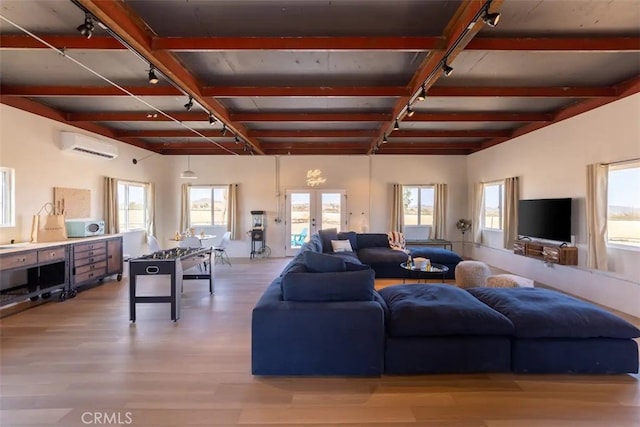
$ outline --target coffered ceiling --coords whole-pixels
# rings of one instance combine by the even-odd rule
[[[630,0],[482,0],[284,0],[3,0],[0,4],[0,102],[162,154],[266,155],[283,154],[470,154],[640,91],[640,1]],[[500,13],[496,27],[485,24],[486,13]],[[160,81],[154,85],[147,81],[151,66]],[[449,77],[442,75],[445,64],[454,68]],[[417,100],[423,86],[427,99]],[[189,97],[193,98],[193,107],[187,112]]]

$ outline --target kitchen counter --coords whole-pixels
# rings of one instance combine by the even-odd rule
[[[104,239],[112,238],[117,236],[121,236],[121,234],[105,234],[107,235],[94,236],[79,238],[70,238],[66,240],[60,241],[39,243],[25,242],[10,244],[6,244],[0,245],[0,255],[1,255],[24,251],[42,249],[64,245],[70,245],[78,243],[94,241]]]

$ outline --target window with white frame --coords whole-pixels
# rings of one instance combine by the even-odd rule
[[[228,186],[224,185],[218,185],[216,186],[193,186],[189,188],[189,199],[190,203],[189,210],[189,223],[191,227],[202,226],[226,226],[228,221]]]
[[[484,183],[484,203],[482,215],[482,225],[484,229],[495,230],[503,230],[503,216],[504,194],[504,184],[503,180],[498,182]]]
[[[430,185],[420,185],[416,186],[403,186],[404,221],[404,225],[433,225],[434,205],[434,186]]]
[[[148,185],[141,183],[122,181],[118,181],[118,204],[119,226],[119,232],[125,232],[137,230],[142,230],[146,228],[148,213],[148,204],[147,197]]]
[[[636,247],[640,247],[640,161],[635,161],[609,166],[608,180],[607,223],[607,229],[608,243]]]
[[[15,226],[15,174],[14,169],[5,167],[0,167],[0,227],[11,227]]]

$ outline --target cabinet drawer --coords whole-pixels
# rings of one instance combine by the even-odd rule
[[[102,259],[106,259],[106,248],[104,245],[103,247],[85,251],[79,252],[74,250],[74,260],[76,263],[81,262],[85,259],[91,258]]]
[[[543,250],[543,257],[545,261],[553,263],[559,263],[560,261],[560,255],[561,251],[560,248],[550,247],[544,247]]]
[[[6,270],[16,268],[22,268],[30,266],[33,266],[37,264],[37,251],[31,251],[29,252],[25,252],[9,254],[4,255],[0,257],[0,270]]]
[[[38,251],[38,264],[57,262],[58,261],[64,261],[66,257],[66,251],[64,247],[56,247],[58,248],[43,249]]]
[[[93,271],[104,271],[107,265],[106,261],[102,261],[100,262],[94,263],[75,268],[75,274],[78,275]]]
[[[74,252],[78,253],[76,252],[90,251],[98,249],[102,249],[106,250],[106,243],[105,241],[101,241],[99,242],[95,242],[79,244],[74,245]]]
[[[95,280],[102,277],[106,274],[106,267],[98,268],[91,271],[86,272],[81,274],[76,274],[74,277],[74,281],[76,284],[91,280]]]

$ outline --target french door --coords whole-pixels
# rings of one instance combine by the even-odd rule
[[[304,242],[308,241],[311,235],[322,229],[332,228],[343,229],[346,223],[346,190],[314,190],[305,189],[301,190],[286,190],[286,216],[287,220],[286,229],[287,236],[285,253],[289,256],[295,255]]]

